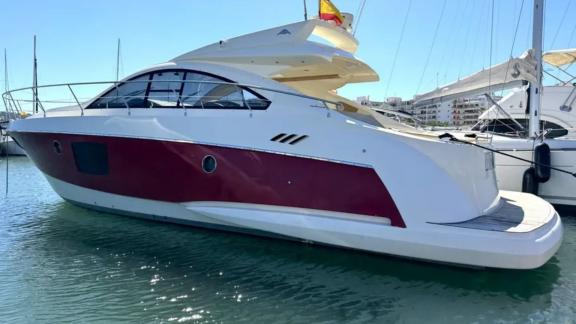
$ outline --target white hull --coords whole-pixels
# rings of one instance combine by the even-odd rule
[[[403,257],[472,266],[500,268],[529,269],[539,267],[552,257],[560,246],[562,235],[562,225],[558,216],[551,206],[543,202],[532,205],[522,211],[527,218],[529,213],[540,216],[545,212],[551,221],[532,231],[524,232],[521,226],[515,231],[483,230],[453,226],[429,224],[425,227],[400,229],[390,226],[384,220],[376,221],[371,217],[298,208],[291,208],[261,205],[213,202],[169,203],[117,195],[83,188],[46,176],[55,191],[65,199],[89,207],[163,221],[188,224],[204,227],[231,230],[259,235],[282,237],[312,243],[317,243],[377,253],[396,255]],[[532,196],[527,194],[507,192],[500,192],[503,198],[523,203]],[[491,244],[484,244],[487,240]]]
[[[576,206],[576,178],[566,174],[556,171],[552,171],[550,180],[545,183],[540,183],[539,188],[538,195],[553,204],[569,206]],[[500,156],[495,158],[497,179],[499,188],[503,190],[522,191],[522,180],[524,172],[531,166],[527,163],[504,156]],[[553,165],[571,172],[576,172],[576,151],[551,151],[551,158]],[[503,152],[527,159],[532,159],[532,152],[526,151],[519,152],[507,151]]]
[[[576,178],[571,175],[552,170],[550,179],[547,182],[539,184],[538,195],[553,204],[571,206],[576,206]],[[522,181],[524,172],[531,166],[528,163],[499,154],[495,154],[495,167],[498,185],[501,190],[522,191]],[[551,154],[551,166],[574,173],[576,172],[576,141],[565,139],[547,139],[545,142],[550,146]],[[533,141],[528,139],[511,139],[498,136],[494,136],[491,147],[508,154],[532,161],[533,160]]]

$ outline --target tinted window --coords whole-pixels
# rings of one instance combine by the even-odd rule
[[[113,89],[92,104],[91,104],[89,108],[126,108],[127,105],[132,108],[140,107],[144,107],[144,101],[150,75],[147,74],[131,80],[132,81],[118,85],[117,89]]]
[[[147,108],[177,108],[214,109],[266,109],[271,102],[249,89],[237,85],[230,81],[199,72],[180,70],[165,70],[150,73],[140,76],[118,85],[117,89],[113,89],[91,104],[88,108]]]
[[[182,83],[181,81],[185,73],[181,71],[168,71],[164,72],[152,73],[152,80],[147,97],[147,107],[154,108],[174,108],[178,107],[180,94]]]
[[[510,119],[496,119],[494,120],[489,120],[482,124],[476,126],[471,130],[477,130],[481,131],[507,135],[526,136],[528,128],[528,119],[515,119],[524,129],[518,126],[515,122]],[[546,138],[554,138],[567,135],[568,131],[561,126],[552,122],[546,121],[541,121],[540,124],[541,129],[547,131]]]
[[[568,134],[568,130],[565,129],[561,126],[552,122],[548,121],[541,121],[541,129],[546,130],[549,132],[546,134],[546,138],[554,138],[564,136]]]
[[[245,102],[246,105],[251,109],[265,109],[269,106],[270,102],[262,97],[257,96],[253,93],[249,91],[245,90],[243,90],[243,95]]]
[[[206,108],[211,98],[206,98],[206,95],[210,93],[215,88],[219,86],[219,83],[226,82],[224,81],[207,75],[189,72],[186,75],[185,83],[182,94],[182,104],[187,108]]]

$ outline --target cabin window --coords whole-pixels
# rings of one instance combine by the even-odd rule
[[[99,99],[90,105],[88,108],[126,108],[127,106],[131,108],[143,107],[145,95],[147,90],[148,82],[150,75],[148,74],[132,79],[128,82],[123,83],[118,85],[118,87],[111,90]]]
[[[499,134],[517,136],[526,136],[529,122],[528,119],[515,119],[524,129],[520,128],[515,122],[510,119],[494,119],[485,121],[483,124],[479,124],[471,129],[474,130]],[[564,136],[568,134],[567,130],[561,126],[555,123],[549,121],[541,120],[540,123],[540,128],[547,131],[546,138],[554,138]]]
[[[224,107],[224,102],[220,103],[219,99],[227,94],[232,94],[239,89],[236,85],[223,84],[225,81],[206,75],[195,73],[187,73],[185,85],[184,84],[182,95],[182,103],[187,108],[215,108]]]
[[[247,108],[258,110],[261,109],[265,109],[269,106],[270,102],[268,100],[256,95],[253,93],[249,91],[244,89],[243,92],[243,98],[245,102],[246,105],[250,107]]]
[[[541,129],[547,131],[546,138],[554,138],[564,136],[568,134],[568,130],[557,124],[549,121],[543,120],[545,121],[541,121]]]
[[[152,73],[151,82],[147,97],[147,107],[152,108],[177,108],[179,104],[180,93],[182,85],[181,81],[186,72],[180,71],[169,71],[165,72]]]
[[[185,70],[164,70],[145,74],[119,84],[117,88],[111,90],[94,102],[88,108],[173,108],[200,109],[246,109],[263,110],[268,108],[270,101],[250,89],[235,84],[231,81],[205,73]]]

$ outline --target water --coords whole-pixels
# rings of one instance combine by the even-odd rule
[[[576,217],[564,217],[566,239],[558,254],[545,267],[532,271],[484,271],[457,268],[360,253],[153,222],[91,211],[66,203],[53,192],[42,176],[27,158],[11,158],[10,163],[10,189],[8,198],[0,198],[0,322],[103,322],[292,323],[320,323],[343,322],[351,323],[418,322],[425,320],[433,322],[572,322],[576,320]],[[0,181],[4,183],[4,161]]]

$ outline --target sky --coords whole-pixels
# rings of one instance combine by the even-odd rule
[[[33,35],[37,35],[38,81],[39,85],[52,83],[106,81],[115,79],[117,38],[122,41],[121,76],[126,76],[154,64],[165,62],[183,53],[220,40],[298,21],[303,19],[303,0],[165,0],[161,1],[139,0],[104,0],[92,1],[70,0],[0,0],[2,11],[0,18],[0,49],[7,48],[10,88],[28,87],[32,82],[32,57]],[[355,33],[360,45],[356,55],[380,74],[380,82],[349,85],[339,90],[340,94],[352,99],[366,94],[376,101],[393,95],[411,99],[414,94],[428,91],[489,66],[506,60],[512,54],[517,56],[530,47],[532,0],[367,0]],[[576,48],[576,0],[547,0],[545,15],[544,49]],[[342,12],[358,13],[362,0],[332,0]],[[317,12],[318,4],[317,0],[307,0],[310,16]]]

